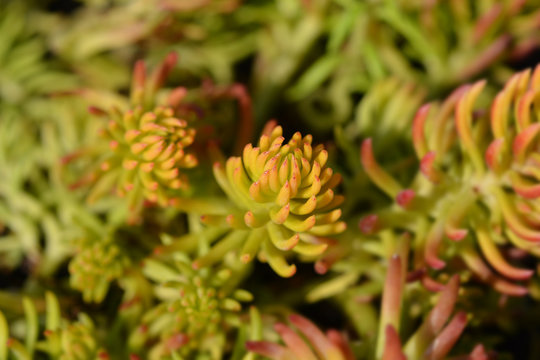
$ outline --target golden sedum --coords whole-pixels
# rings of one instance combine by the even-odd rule
[[[320,256],[326,249],[329,243],[325,237],[342,232],[345,228],[345,223],[339,220],[341,213],[339,206],[343,201],[343,197],[334,193],[335,188],[342,178],[327,166],[328,154],[323,145],[313,147],[311,135],[303,136],[297,131],[288,143],[284,143],[281,126],[276,126],[261,137],[257,146],[253,147],[250,143],[245,147],[242,156],[229,158],[224,167],[219,163],[214,166],[216,178],[231,200],[241,209],[238,214],[231,214],[227,219],[230,225],[238,229],[252,230],[247,237],[242,250],[242,260],[246,262],[250,260],[258,253],[261,259],[269,262],[273,269],[282,276],[292,276],[297,268],[293,265],[288,265],[284,257],[285,253],[290,250],[311,257]]]

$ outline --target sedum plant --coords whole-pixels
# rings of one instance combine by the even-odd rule
[[[523,1],[397,1],[301,0],[215,1],[125,0],[23,1],[0,3],[0,359],[146,359],[249,360],[262,359],[492,359],[492,347],[502,358],[536,359],[535,330],[540,317],[537,305],[538,178],[537,102],[540,71],[517,71],[532,62],[538,45],[538,5]],[[490,79],[463,86],[450,94],[450,88],[482,76]],[[445,96],[447,100],[420,107],[421,102]],[[326,322],[337,330],[321,331]],[[500,93],[494,88],[507,81]]]
[[[108,359],[108,354],[100,345],[94,324],[89,316],[83,313],[78,314],[78,320],[72,322],[62,317],[59,302],[55,295],[49,292],[45,296],[46,313],[45,329],[40,335],[40,322],[38,312],[33,302],[28,298],[23,298],[23,303],[25,315],[25,338],[23,342],[14,337],[9,337],[9,331],[5,316],[0,312],[0,332],[2,340],[0,347],[0,359],[14,359],[29,360],[45,355],[49,359],[67,360],[100,359]]]
[[[274,329],[278,333],[285,343],[285,347],[277,344],[265,341],[255,341],[247,342],[246,346],[248,350],[271,359],[322,359],[351,360],[355,359],[351,349],[346,341],[340,333],[334,330],[330,330],[325,334],[314,324],[309,320],[299,315],[294,314],[289,316],[289,321],[300,333],[295,332],[293,328],[281,323],[274,324]],[[310,342],[306,342],[300,335],[301,334]]]
[[[102,145],[91,151],[97,154],[98,160],[93,171],[82,181],[93,183],[92,190],[88,196],[88,201],[93,202],[109,192],[114,190],[118,196],[127,197],[128,206],[133,213],[140,212],[145,200],[166,207],[172,198],[188,187],[187,178],[181,174],[180,169],[195,167],[197,163],[196,157],[184,150],[194,142],[195,131],[185,120],[175,117],[175,110],[185,94],[185,88],[177,88],[171,91],[165,103],[161,106],[156,98],[158,91],[176,62],[176,55],[170,54],[154,72],[147,75],[143,61],[135,64],[129,103],[123,99],[120,108],[113,106],[108,110],[91,106],[90,111],[98,116],[107,116],[109,122],[102,132]]]
[[[285,344],[283,345],[267,341],[247,341],[246,349],[270,359],[314,359],[329,360],[374,359],[390,360],[395,359],[446,359],[467,324],[467,315],[463,312],[458,312],[451,318],[458,296],[459,282],[457,275],[450,279],[441,292],[436,304],[416,330],[403,345],[399,333],[402,317],[403,295],[405,288],[405,278],[406,261],[402,261],[398,255],[394,255],[389,261],[383,292],[378,336],[375,342],[369,344],[372,348],[354,351],[355,345],[336,330],[330,330],[325,334],[309,320],[299,315],[294,314],[289,316],[289,321],[295,328],[278,322],[273,327]],[[486,360],[490,357],[482,345],[477,345],[469,355],[455,358],[474,360]],[[298,334],[294,329],[298,329]]]
[[[327,166],[328,153],[322,145],[311,147],[312,137],[295,133],[288,143],[284,143],[282,128],[271,123],[255,147],[248,143],[245,148],[241,157],[230,157],[225,164],[218,162],[214,165],[214,174],[218,183],[235,206],[230,213],[223,216],[225,221],[232,229],[229,235],[223,239],[203,258],[196,260],[196,266],[207,266],[218,258],[219,253],[242,245],[239,256],[244,263],[250,262],[255,256],[268,263],[277,274],[284,277],[291,277],[296,271],[296,265],[287,263],[286,256],[292,251],[310,258],[316,258],[324,252],[330,243],[325,237],[342,232],[345,228],[345,223],[339,220],[341,213],[339,206],[343,201],[343,197],[335,194],[334,190],[342,178]]]
[[[424,105],[416,115],[413,126],[413,145],[420,164],[420,170],[410,187],[403,187],[377,164],[372,152],[372,139],[365,140],[362,146],[362,161],[367,174],[378,187],[394,199],[395,205],[374,215],[363,223],[367,232],[388,228],[407,228],[415,234],[415,269],[444,269],[446,260],[455,254],[461,258],[473,274],[499,291],[511,295],[525,295],[527,288],[514,282],[529,279],[534,272],[511,264],[501,249],[506,244],[531,255],[536,256],[534,211],[535,201],[535,139],[536,131],[534,98],[540,73],[538,69],[532,72],[528,70],[515,75],[493,99],[488,111],[481,112],[475,109],[475,102],[481,95],[485,81],[458,88],[442,105]]]
[[[205,354],[212,359],[222,358],[226,343],[226,335],[240,325],[238,314],[242,307],[241,302],[252,301],[252,295],[246,291],[234,287],[240,273],[228,267],[194,270],[188,258],[178,253],[171,265],[151,259],[144,260],[143,271],[147,278],[156,283],[154,290],[158,303],[143,314],[140,324],[130,336],[128,345],[133,352],[144,354],[143,358],[154,359],[175,358],[179,356],[185,357]],[[146,347],[149,342],[156,342],[150,348]]]
[[[257,119],[261,122],[266,117],[278,116],[277,103],[294,104],[304,123],[319,132],[330,132],[334,126],[346,124],[354,114],[356,98],[364,95],[378,82],[393,77],[439,95],[462,83],[486,74],[502,83],[511,71],[508,66],[527,57],[539,47],[535,29],[538,10],[537,5],[523,1],[483,1],[479,3],[467,0],[461,0],[452,2],[396,1],[359,2],[346,0],[304,2],[296,1],[276,1],[275,20],[266,32],[260,34],[260,49],[257,53],[257,71],[254,78]]]
[[[77,254],[71,259],[69,264],[70,280],[71,287],[82,292],[84,302],[102,302],[107,293],[110,283],[120,278],[130,265],[130,258],[123,253],[124,250],[115,243],[110,237],[107,237],[96,241],[86,240],[79,241]]]

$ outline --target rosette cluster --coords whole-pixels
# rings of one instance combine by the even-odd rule
[[[102,151],[96,168],[89,178],[95,184],[89,198],[89,202],[94,201],[114,189],[117,195],[128,198],[129,207],[133,210],[139,210],[144,200],[164,206],[169,205],[170,201],[189,185],[186,176],[180,171],[197,165],[197,158],[186,150],[194,141],[196,131],[183,119],[177,117],[177,107],[186,93],[185,88],[177,88],[171,91],[166,102],[162,104],[157,103],[157,92],[176,61],[176,56],[171,53],[157,70],[147,78],[143,62],[137,62],[134,71],[130,104],[122,107],[112,107],[110,111],[93,106],[90,111],[96,115],[108,118],[108,122],[101,132],[101,136],[108,149]]]
[[[360,224],[365,233],[373,233],[385,229],[405,229],[414,233],[416,243],[415,270],[441,270],[447,266],[446,260],[457,254],[477,278],[489,283],[498,291],[511,295],[524,295],[529,289],[514,281],[527,280],[534,274],[534,270],[524,269],[515,265],[527,254],[539,256],[540,224],[537,212],[540,207],[539,143],[540,125],[538,121],[538,99],[540,92],[540,66],[533,72],[527,70],[514,75],[492,101],[489,109],[474,109],[485,85],[485,81],[460,87],[443,103],[424,105],[416,114],[413,125],[413,144],[420,163],[420,172],[408,189],[403,186],[377,164],[372,152],[370,138],[362,144],[362,161],[367,174],[379,188],[395,200],[394,206],[364,218]],[[424,276],[425,284],[436,288],[441,287]]]
[[[141,197],[165,207],[168,203],[169,197],[167,190],[178,190],[187,187],[187,178],[180,173],[179,169],[193,167],[198,163],[194,155],[186,153],[184,149],[193,143],[196,130],[189,128],[186,121],[174,117],[174,110],[170,107],[157,107],[150,111],[145,111],[140,105],[133,110],[122,113],[118,111],[112,111],[111,120],[103,132],[103,136],[108,142],[110,149],[109,156],[100,164],[104,175],[100,181],[105,183],[116,177],[116,191],[119,196]]]
[[[83,242],[78,253],[74,256],[69,265],[70,279],[70,286],[82,292],[84,301],[100,303],[106,295],[110,285],[110,283],[121,277],[125,270],[130,265],[130,261],[122,249],[110,239],[106,239],[103,241],[98,241],[94,243]]]
[[[244,290],[231,288],[230,281],[235,279],[233,271],[227,268],[194,270],[187,259],[177,260],[173,267],[154,260],[145,260],[143,270],[146,276],[155,282],[155,292],[159,302],[156,306],[147,311],[142,318],[141,325],[130,337],[130,347],[134,352],[141,353],[148,350],[148,359],[161,359],[174,354],[184,356],[188,356],[194,352],[216,354],[223,351],[224,337],[228,331],[239,324],[238,314],[242,308],[241,302],[252,301],[252,295]],[[150,348],[146,345],[149,340],[155,341],[155,345]],[[221,358],[220,355],[212,358]]]
[[[285,277],[292,276],[296,270],[295,264],[288,265],[283,255],[291,250],[306,257],[317,257],[325,251],[329,243],[327,236],[338,234],[346,228],[345,222],[340,221],[341,211],[339,207],[344,200],[343,196],[335,194],[335,189],[342,177],[327,166],[328,154],[323,145],[312,147],[312,136],[295,133],[288,143],[284,143],[281,126],[277,126],[262,135],[256,148],[249,144],[244,148],[242,156],[229,158],[224,166],[218,162],[214,167],[214,173],[220,185],[239,210],[227,217],[228,224],[237,230],[247,230],[245,237],[247,238],[241,251],[241,257],[244,262],[248,262],[258,253],[261,260],[267,261],[278,274]]]

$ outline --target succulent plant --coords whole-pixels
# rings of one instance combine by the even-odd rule
[[[130,264],[130,259],[125,254],[123,249],[117,245],[111,237],[94,241],[84,240],[79,242],[78,250],[76,254],[69,263],[70,281],[71,287],[82,292],[84,301],[100,303],[104,298],[107,293],[110,283],[121,277]]]
[[[45,39],[35,25],[39,10],[34,4],[26,1],[0,3],[0,113],[1,140],[0,157],[2,184],[0,188],[0,229],[2,267],[11,271],[25,267],[25,272],[43,275],[53,273],[69,253],[66,237],[75,228],[58,216],[59,212],[69,213],[73,208],[65,205],[74,199],[66,195],[57,177],[58,163],[57,148],[62,147],[53,140],[56,134],[47,118],[50,112],[42,112],[44,103],[55,103],[48,96],[55,92],[70,89],[78,84],[77,77],[66,70],[65,64],[50,56]]]
[[[310,359],[355,360],[354,355],[345,338],[337,330],[329,330],[325,335],[316,325],[306,318],[297,314],[289,315],[289,320],[292,325],[298,329],[301,335],[297,334],[293,328],[282,323],[278,323],[273,326],[275,330],[285,342],[285,346],[265,341],[251,341],[246,343],[246,348],[250,351],[271,359],[277,360]]]
[[[508,66],[532,53],[539,45],[536,33],[538,10],[536,6],[525,1],[483,1],[480,5],[467,0],[461,0],[450,3],[411,1],[360,3],[352,1],[329,1],[305,2],[298,0],[286,2],[276,1],[275,20],[269,30],[260,34],[254,101],[258,120],[278,115],[275,103],[294,103],[304,123],[319,131],[331,131],[334,126],[347,123],[354,114],[356,97],[364,95],[378,82],[392,77],[438,94],[485,73],[501,81],[509,71]]]
[[[179,170],[194,167],[197,163],[196,157],[185,149],[194,142],[195,130],[187,125],[186,121],[175,117],[175,108],[187,91],[183,88],[177,88],[171,91],[165,104],[157,105],[157,92],[176,63],[176,55],[171,53],[164,61],[148,78],[143,62],[137,62],[134,69],[129,105],[125,101],[123,110],[114,107],[110,110],[105,110],[98,107],[91,107],[90,111],[94,114],[108,117],[108,125],[102,130],[103,144],[99,149],[106,152],[100,153],[98,162],[93,171],[82,181],[95,183],[88,197],[89,202],[93,202],[114,189],[117,195],[127,197],[130,209],[136,214],[140,211],[145,200],[166,207],[179,191],[187,187],[187,179]]]
[[[25,339],[24,343],[13,337],[8,338],[9,332],[5,316],[0,311],[0,331],[1,335],[0,358],[4,359],[13,358],[24,360],[34,359],[43,356],[50,359],[66,360],[109,359],[108,354],[99,343],[94,325],[90,317],[83,313],[79,313],[77,321],[72,322],[62,317],[58,300],[54,294],[47,292],[45,299],[46,308],[45,329],[40,337],[40,321],[37,309],[32,300],[25,297],[22,302],[25,314]]]
[[[535,108],[534,97],[538,90],[540,71],[538,67],[532,74],[529,70],[521,72],[512,77],[491,103],[490,112],[475,110],[474,105],[484,86],[484,81],[458,88],[442,105],[427,105],[420,108],[414,120],[413,133],[414,148],[420,162],[420,173],[408,188],[403,187],[378,165],[372,154],[371,139],[365,140],[362,146],[362,161],[368,175],[378,187],[395,200],[396,204],[391,208],[371,217],[371,225],[364,229],[368,231],[386,228],[405,228],[415,233],[416,241],[415,268],[443,269],[447,263],[440,257],[454,254],[441,249],[446,238],[452,240],[450,245],[458,249],[456,255],[460,256],[467,266],[478,278],[491,284],[498,291],[512,295],[524,295],[528,289],[512,282],[529,279],[534,271],[519,268],[511,264],[502,251],[505,243],[522,252],[537,255],[535,242],[538,237],[533,209],[538,195],[535,173],[536,142],[537,126],[534,115]],[[450,121],[453,114],[455,122]]]
[[[540,210],[539,133],[540,66],[534,71],[517,70],[531,65],[540,46],[538,4],[521,0],[446,1],[260,0],[156,0],[0,1],[0,359],[141,359],[254,360],[258,359],[485,360],[494,358],[485,348],[498,350],[500,358],[540,358],[535,336],[540,314],[535,302],[540,298],[539,266]],[[465,85],[452,92],[453,87],[481,76],[489,80]],[[423,101],[448,95],[448,99],[420,107]],[[279,117],[283,128],[271,120]]]
[[[295,133],[290,141],[285,145],[281,127],[271,123],[261,137],[258,146],[246,145],[241,157],[230,157],[225,164],[218,162],[214,164],[214,174],[219,184],[234,206],[226,216],[221,215],[222,209],[209,209],[209,213],[202,221],[217,222],[220,218],[233,229],[226,237],[218,242],[209,253],[195,261],[194,266],[201,267],[210,265],[227,251],[243,244],[240,253],[241,260],[246,263],[258,255],[261,260],[268,262],[275,272],[284,277],[291,277],[296,271],[296,265],[287,263],[285,256],[292,251],[310,258],[316,258],[324,252],[330,243],[326,237],[342,232],[345,228],[345,223],[339,220],[341,213],[339,206],[343,201],[343,196],[335,194],[334,190],[341,180],[340,174],[336,174],[327,165],[328,154],[322,145],[312,147],[312,137]]]
[[[428,84],[434,90],[458,84],[486,71],[498,68],[494,65],[517,57],[539,45],[533,33],[534,17],[538,15],[536,7],[521,1],[510,1],[503,4],[496,1],[486,1],[477,7],[468,1],[457,1],[451,4],[414,2],[410,3],[402,1],[394,5],[383,3],[372,6],[373,15],[364,26],[366,30],[362,37],[368,38],[368,45],[364,46],[363,53],[369,53],[371,57],[367,67],[369,75],[374,76],[390,73],[409,81],[423,78],[420,82]],[[402,53],[396,45],[400,40],[405,41],[402,45],[409,54]],[[384,44],[374,51],[374,44]],[[350,43],[351,48],[357,43]],[[351,11],[355,7],[350,5]],[[356,11],[361,10],[356,6]]]
[[[409,128],[416,111],[420,107],[426,96],[426,91],[413,83],[405,83],[397,78],[394,77],[375,82],[366,93],[356,107],[353,120],[334,127],[334,137],[336,144],[343,156],[343,161],[333,161],[344,167],[342,171],[344,178],[343,182],[344,192],[348,194],[346,203],[343,210],[345,215],[353,214],[359,205],[368,202],[375,207],[386,201],[375,191],[353,191],[358,188],[370,188],[370,182],[366,177],[358,153],[358,148],[364,138],[369,137],[377,139],[373,146],[373,151],[379,163],[384,166],[392,175],[401,180],[410,178],[412,172],[410,168],[414,160],[414,150],[411,144],[412,137]]]
[[[60,338],[61,349],[58,358],[59,360],[86,359],[92,359],[90,358],[101,359],[108,358],[107,353],[99,347],[95,337],[95,328],[90,318],[85,315],[80,315],[77,322],[69,324],[61,331],[59,336]],[[47,333],[46,336],[50,337],[54,337],[55,333]]]
[[[395,359],[445,359],[462,333],[467,323],[467,314],[462,311],[457,313],[451,318],[458,295],[459,287],[459,279],[456,275],[450,279],[441,292],[435,306],[426,317],[418,329],[410,337],[402,348],[398,332],[400,328],[402,305],[402,300],[406,277],[405,270],[407,261],[402,261],[400,257],[395,254],[389,261],[382,299],[379,327],[379,334],[377,340],[376,357],[386,360]],[[473,350],[473,354],[479,354],[472,359],[488,359],[481,345]]]
[[[143,315],[140,325],[132,334],[129,341],[129,348],[136,353],[147,353],[147,359],[160,359],[178,356],[187,356],[195,354],[205,354],[214,360],[222,358],[225,346],[225,337],[235,326],[239,326],[238,314],[242,307],[241,302],[252,301],[252,295],[247,291],[233,288],[237,274],[231,269],[226,267],[215,269],[208,268],[199,270],[192,269],[190,259],[178,253],[171,267],[162,261],[150,259],[144,260],[143,271],[146,277],[155,282],[154,290],[158,303]],[[147,347],[147,341],[155,341],[155,345]]]
[[[403,346],[398,333],[400,329],[403,316],[403,301],[406,283],[405,269],[406,261],[402,262],[400,256],[394,255],[389,261],[384,287],[379,322],[379,333],[375,343],[367,342],[372,348],[362,352],[361,355],[355,353],[353,344],[348,341],[345,336],[334,330],[329,330],[325,335],[317,326],[307,319],[299,315],[290,315],[289,320],[301,333],[303,337],[299,336],[291,327],[277,322],[274,328],[284,342],[285,346],[268,341],[249,341],[245,344],[248,350],[272,359],[319,359],[323,360],[352,359],[375,359],[390,360],[423,359],[440,360],[445,359],[459,338],[467,323],[467,315],[462,311],[457,313],[451,318],[458,296],[459,286],[459,279],[456,275],[446,284],[439,296],[436,304],[417,329]],[[490,356],[481,345],[477,345],[468,356],[457,357],[472,360],[487,360]]]

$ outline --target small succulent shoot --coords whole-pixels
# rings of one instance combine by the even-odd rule
[[[529,279],[535,271],[517,267],[511,263],[500,245],[509,245],[538,257],[540,253],[537,243],[540,239],[540,219],[535,215],[539,205],[540,190],[538,168],[538,136],[540,129],[536,113],[538,109],[534,99],[540,92],[540,66],[532,72],[528,70],[515,74],[493,100],[489,111],[475,110],[475,103],[485,85],[484,81],[461,87],[454,91],[442,105],[428,104],[419,109],[413,122],[413,145],[420,164],[420,173],[407,189],[378,165],[373,155],[371,139],[366,139],[362,145],[361,158],[368,177],[384,192],[396,201],[394,207],[378,214],[372,214],[361,221],[361,228],[374,232],[387,228],[404,228],[416,234],[418,241],[415,268],[444,269],[447,263],[442,259],[444,239],[448,239],[459,249],[457,253],[476,277],[490,284],[501,293],[517,296],[527,294],[527,288],[514,282]],[[407,223],[397,219],[406,215],[408,219]]]
[[[129,341],[129,347],[135,353],[141,353],[148,349],[148,359],[161,359],[166,357],[187,356],[195,352],[202,353],[206,352],[214,354],[223,352],[224,339],[230,329],[239,326],[239,313],[242,308],[241,302],[252,301],[252,295],[247,291],[235,288],[231,283],[237,281],[235,273],[228,268],[194,270],[188,258],[179,255],[171,265],[152,259],[145,260],[143,266],[143,274],[155,283],[154,292],[159,302],[143,315],[141,324],[132,334]],[[153,346],[147,348],[147,341],[155,342]]]
[[[245,147],[241,157],[230,157],[225,164],[218,162],[214,165],[215,177],[227,196],[238,208],[231,214],[217,214],[234,230],[216,245],[208,254],[196,260],[194,264],[199,267],[210,265],[222,256],[224,252],[241,246],[240,257],[244,263],[250,262],[257,254],[260,260],[268,262],[274,271],[282,277],[290,277],[296,273],[296,265],[287,263],[286,256],[293,252],[312,259],[320,256],[327,248],[329,244],[327,237],[344,231],[346,227],[344,221],[339,221],[341,211],[339,207],[344,200],[343,196],[335,194],[335,189],[342,177],[327,166],[328,154],[323,145],[312,146],[312,136],[303,136],[297,132],[288,143],[284,143],[281,127],[271,123],[260,138],[258,146],[254,148],[250,143]]]
[[[458,295],[459,287],[459,278],[455,275],[445,286],[444,290],[441,291],[436,305],[427,316],[422,324],[419,328],[410,338],[405,345],[404,352],[409,358],[442,359],[448,354],[461,335],[467,323],[467,316],[463,311],[457,312],[453,317],[452,315]]]
[[[98,303],[102,302],[108,291],[110,284],[121,277],[130,265],[130,260],[121,248],[116,244],[112,238],[109,237],[104,239],[93,242],[88,240],[80,241],[76,255],[72,258],[69,264],[70,280],[71,287],[82,292],[84,302],[93,302]]]
[[[186,88],[179,87],[170,91],[166,102],[159,104],[157,91],[160,89],[176,62],[177,56],[171,52],[161,65],[150,74],[146,72],[144,62],[139,60],[134,67],[129,105],[125,104],[123,109],[115,107],[109,110],[93,106],[89,109],[92,114],[107,118],[107,124],[101,132],[103,143],[98,164],[85,181],[93,182],[93,187],[88,197],[88,202],[93,202],[114,190],[118,196],[127,197],[130,209],[135,213],[140,210],[145,200],[166,207],[180,192],[188,188],[188,179],[180,170],[197,166],[197,160],[194,154],[189,153],[187,149],[194,141],[195,129],[189,126],[187,121],[176,117],[176,108],[186,94]]]
[[[279,322],[274,325],[274,330],[279,334],[284,344],[279,344],[268,341],[250,341],[246,342],[246,348],[249,351],[273,360],[354,360],[355,358],[352,350],[346,338],[339,332],[335,330],[328,330],[326,334],[322,331],[312,322],[303,316],[296,314],[289,315],[290,326]]]
[[[389,326],[391,328],[399,332],[400,325],[401,311],[402,295],[404,286],[403,269],[400,257],[395,254],[389,261],[383,293],[381,308],[381,313],[379,323],[379,334],[377,340],[377,357],[380,358],[387,344],[388,340],[384,336]]]
[[[69,360],[108,359],[109,355],[99,344],[93,322],[85,313],[79,313],[77,322],[70,322],[62,317],[58,300],[53,293],[47,291],[45,299],[46,310],[45,327],[40,336],[40,321],[36,307],[31,299],[23,298],[23,306],[25,314],[25,338],[24,342],[8,335],[8,330],[4,315],[0,311],[0,359],[6,360],[12,358],[22,360],[30,360],[46,354],[50,359]]]
[[[464,330],[467,323],[467,314],[461,310],[452,316],[459,292],[459,278],[456,274],[449,280],[440,293],[436,304],[416,331],[403,346],[399,337],[401,313],[401,303],[406,280],[405,273],[406,264],[402,264],[400,256],[394,254],[389,261],[384,288],[379,326],[379,333],[377,341],[376,359],[391,360],[397,359],[402,360],[410,359],[443,360],[448,355]],[[480,344],[473,349],[470,359],[487,359],[487,355]]]

